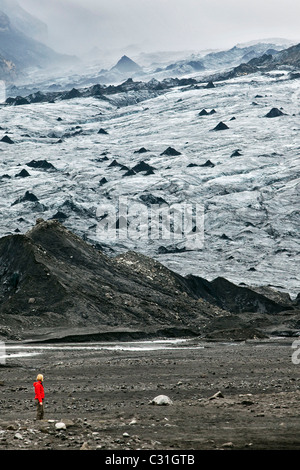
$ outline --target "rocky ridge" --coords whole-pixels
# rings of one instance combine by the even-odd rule
[[[34,103],[50,103],[78,98],[85,98],[92,97],[110,102],[114,105],[114,99],[117,99],[117,105],[119,106],[137,103],[159,95],[166,92],[172,88],[184,86],[193,86],[197,84],[197,80],[192,78],[184,79],[186,78],[178,79],[179,78],[165,79],[161,81],[154,79],[147,82],[140,81],[136,81],[130,78],[118,85],[103,85],[99,83],[88,87],[78,89],[73,87],[71,90],[48,92],[37,91],[26,96],[11,96],[6,99],[6,105],[11,105],[15,106],[22,105],[26,105]]]

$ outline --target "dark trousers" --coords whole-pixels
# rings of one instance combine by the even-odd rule
[[[44,415],[44,405],[42,402],[42,406],[39,401],[40,400],[35,399],[36,406],[37,412],[37,414],[36,419],[39,420],[43,419]]]

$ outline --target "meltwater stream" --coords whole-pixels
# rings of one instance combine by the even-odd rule
[[[65,351],[69,350],[74,351],[78,351],[82,350],[91,352],[100,350],[121,351],[130,351],[134,352],[145,351],[149,351],[181,349],[201,349],[205,346],[193,343],[188,339],[174,339],[170,340],[159,340],[147,341],[125,342],[99,342],[86,344],[84,345],[79,343],[43,345],[13,344],[6,344],[2,343],[0,347],[0,363],[3,363],[7,359],[21,357],[35,356],[50,351]]]

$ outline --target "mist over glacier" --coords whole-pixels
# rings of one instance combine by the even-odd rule
[[[21,6],[48,26],[48,38],[47,45],[62,53],[85,55],[96,46],[101,52],[108,51],[112,54],[116,51],[133,53],[158,51],[223,49],[232,47],[236,44],[266,38],[288,38],[294,41],[300,40],[298,20],[300,12],[300,5],[294,0],[287,0],[283,2],[276,0],[257,1],[217,0],[213,2],[206,0],[154,0],[150,1],[130,0],[111,0],[110,2],[94,0],[49,0],[45,3],[38,0],[18,0]]]

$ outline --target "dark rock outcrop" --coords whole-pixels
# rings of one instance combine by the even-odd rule
[[[148,171],[155,170],[155,168],[147,163],[143,161],[141,161],[132,168],[132,169],[135,173]]]
[[[272,108],[265,116],[265,117],[270,118],[271,118],[282,116],[286,114],[282,112],[282,111],[277,108]]]
[[[201,116],[208,116],[216,113],[216,112],[213,108],[212,110],[208,112],[206,109],[202,109],[199,113],[198,115]]]
[[[135,154],[147,153],[148,151],[145,147],[142,147],[138,150],[134,151]]]
[[[220,277],[210,282],[204,279],[190,275],[186,278],[190,281],[190,286],[196,295],[221,308],[231,313],[255,312],[256,313],[270,313],[275,314],[287,310],[293,310],[293,305],[291,299],[288,298],[284,299],[280,298],[275,300],[248,287],[238,286],[225,279]]]
[[[14,142],[9,136],[5,135],[1,140],[1,142],[3,142],[9,144],[14,144]]]
[[[172,147],[168,147],[165,151],[161,153],[162,157],[163,155],[170,156],[176,156],[181,155],[181,153]]]
[[[205,167],[209,167],[212,168],[216,165],[213,163],[209,160],[208,160],[203,164],[199,166]]]
[[[32,168],[46,170],[56,170],[55,166],[50,163],[46,160],[42,160],[36,161],[37,160],[33,160],[29,162],[26,165]]]
[[[241,154],[239,149],[235,150],[231,155],[231,157],[235,157],[243,155]]]
[[[19,177],[23,178],[31,176],[30,175],[26,169],[22,169],[19,173],[15,175],[15,177]]]
[[[102,186],[107,183],[107,179],[104,177],[100,179],[102,180],[99,181],[99,185]]]
[[[15,205],[24,202],[38,202],[38,198],[32,193],[30,191],[26,191],[24,195],[16,200],[12,205]]]

